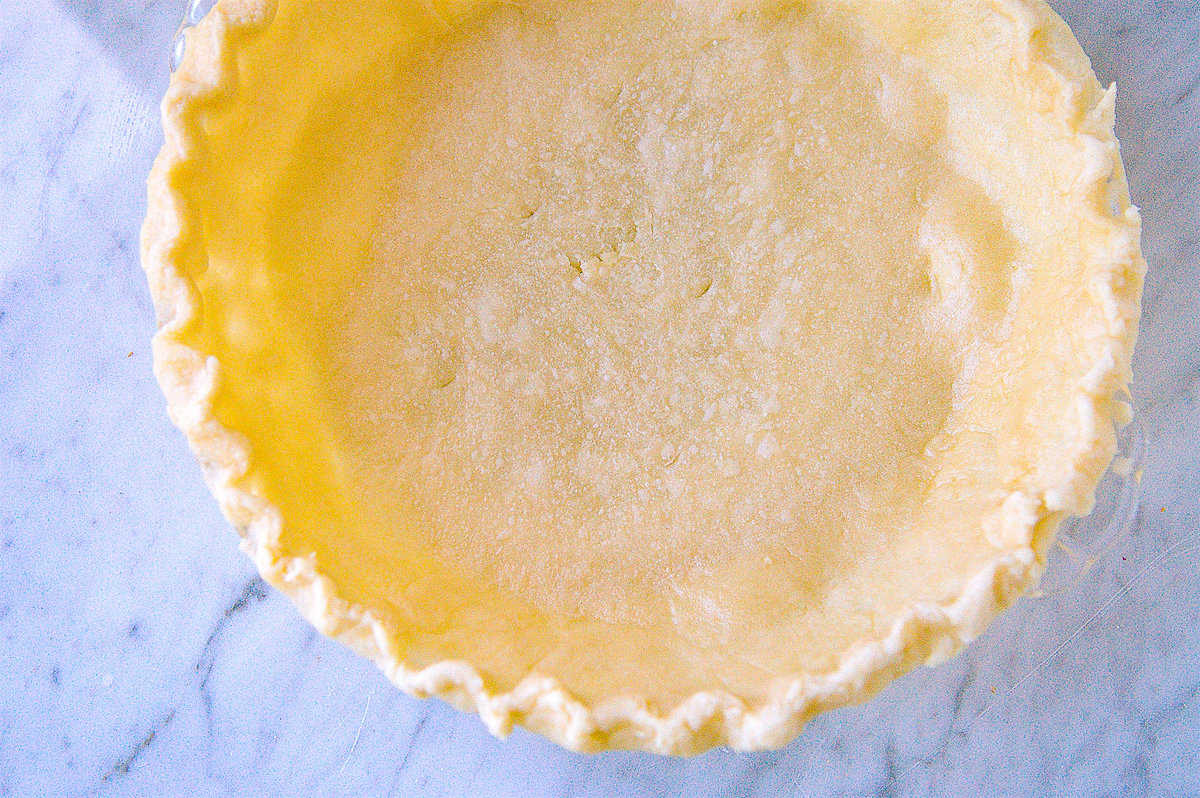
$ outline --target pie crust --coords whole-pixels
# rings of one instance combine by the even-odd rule
[[[1088,511],[1121,424],[1144,267],[1113,126],[1114,90],[1101,88],[1068,28],[1041,0],[812,0],[675,0],[671,2],[222,0],[193,30],[162,106],[166,142],[151,174],[141,253],[159,319],[153,360],[173,420],[186,434],[214,494],[264,577],[287,594],[317,628],[370,658],[402,689],[476,711],[496,735],[519,723],[573,749],[633,748],[688,755],[718,744],[753,750],[784,745],[814,713],[864,699],[908,668],[948,658],[1036,580],[1060,520]]]

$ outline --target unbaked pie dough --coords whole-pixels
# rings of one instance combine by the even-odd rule
[[[187,433],[215,493],[261,570],[321,629],[371,657],[404,689],[477,710],[497,734],[520,722],[574,749],[629,747],[684,754],[721,743],[751,749],[783,745],[814,712],[864,698],[910,666],[950,656],[1035,579],[1059,520],[1085,511],[1112,454],[1136,324],[1143,263],[1112,126],[1113,91],[1101,89],[1067,27],[1043,3],[1020,0],[353,2],[224,0],[193,30],[163,106],[167,142],[152,174],[143,255],[160,319],[154,359],[174,419]]]

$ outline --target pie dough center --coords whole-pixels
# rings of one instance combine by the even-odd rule
[[[431,43],[399,80],[406,95],[385,206],[363,270],[343,286],[342,324],[325,336],[332,427],[380,528],[412,524],[436,556],[549,612],[629,624],[662,618],[718,636],[763,613],[802,613],[823,605],[828,577],[875,562],[919,522],[935,473],[933,443],[950,418],[979,348],[1004,321],[1012,291],[1008,263],[1015,245],[991,200],[955,168],[946,132],[946,102],[916,68],[877,47],[846,18],[819,7],[721,16],[661,4],[567,3],[493,9]]]

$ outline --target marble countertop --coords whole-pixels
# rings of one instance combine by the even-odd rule
[[[575,755],[519,729],[506,741],[493,740],[473,716],[398,693],[372,666],[321,636],[255,574],[209,496],[181,436],[170,426],[149,366],[153,313],[136,252],[146,173],[162,138],[156,113],[184,0],[27,0],[0,7],[0,795],[772,796],[777,795],[1200,795],[1200,372],[1200,8],[1195,3],[1063,0],[1053,3],[1074,27],[1102,79],[1119,84],[1118,125],[1135,202],[1143,209],[1149,270],[1133,392],[1137,420],[1122,435],[1126,462],[1143,480],[1107,477],[1092,517],[1065,525],[1043,588],[1010,611],[960,657],[901,679],[867,705],[826,713],[781,751],[753,754],[716,750],[688,760],[633,753]]]

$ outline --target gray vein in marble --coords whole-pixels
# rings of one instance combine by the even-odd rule
[[[209,687],[209,681],[219,652],[218,647],[221,636],[232,618],[252,605],[266,599],[269,595],[267,586],[261,577],[255,577],[247,582],[236,599],[224,610],[221,617],[214,626],[206,639],[198,661],[195,666],[195,671],[200,677],[198,685],[199,692],[204,709],[205,717],[211,734],[213,710],[213,697]]]
[[[398,787],[400,779],[406,772],[409,760],[427,720],[427,716],[422,715],[418,720],[416,725],[409,737],[399,761],[393,771],[388,793],[390,795],[398,794]]]
[[[129,752],[113,765],[111,769],[100,778],[101,782],[108,782],[114,779],[127,774],[138,759],[152,744],[157,736],[170,725],[175,716],[175,710],[171,710],[153,726],[147,732],[144,737],[135,743]]]

